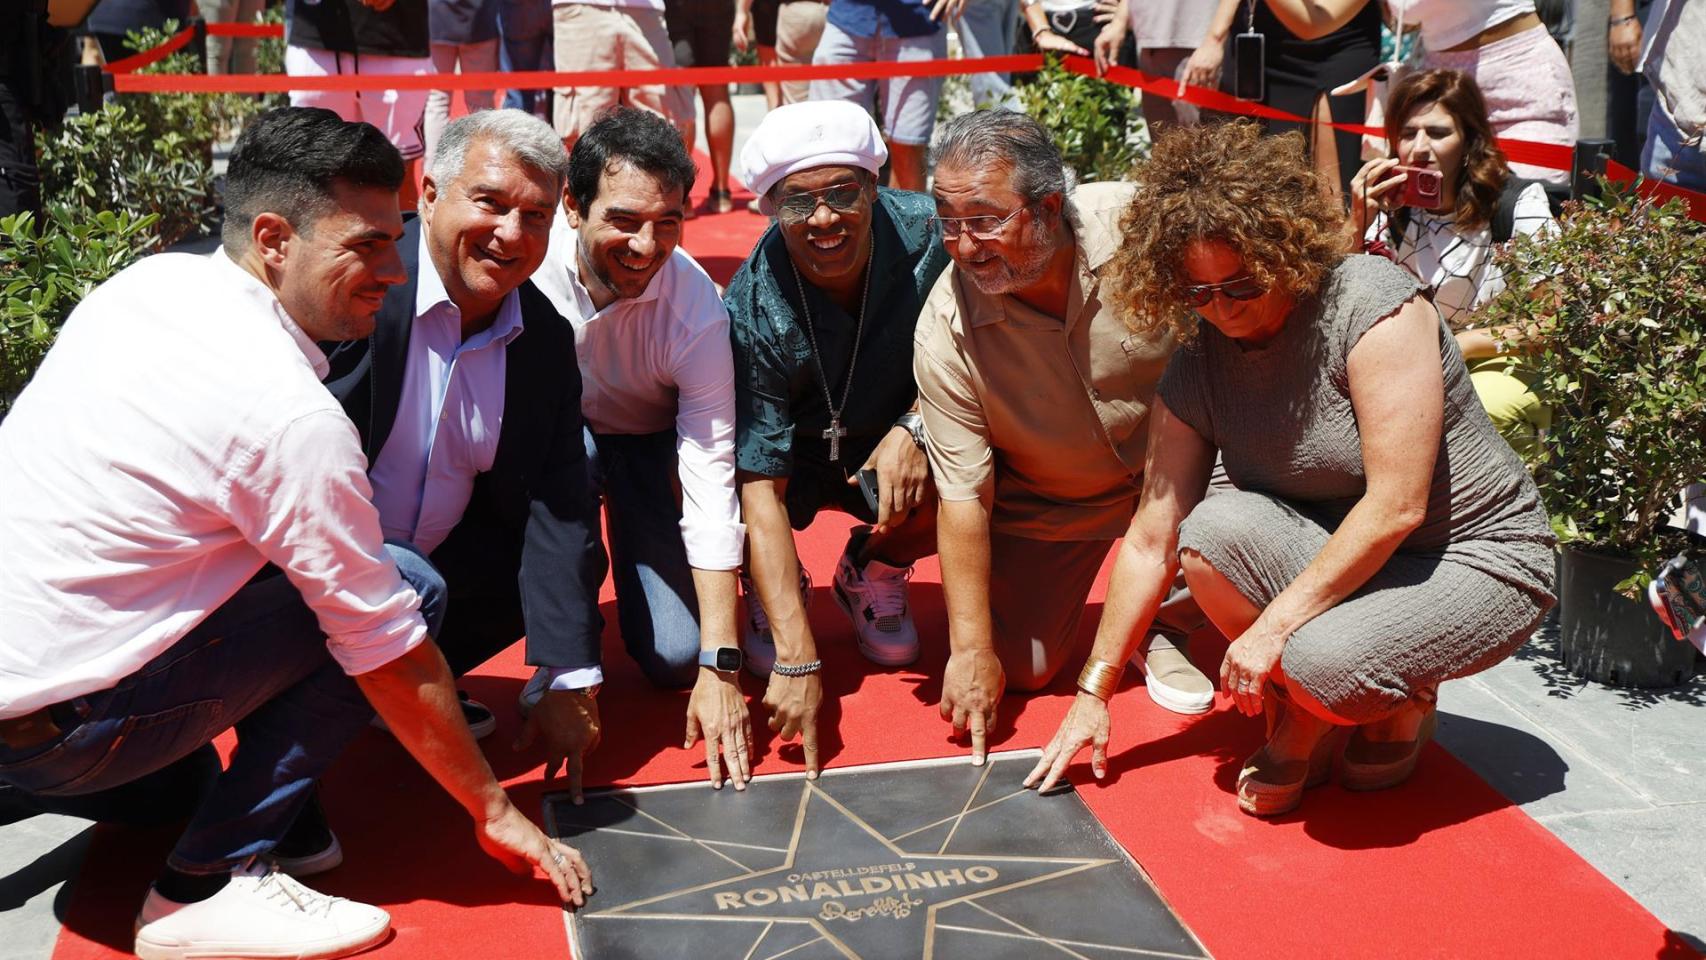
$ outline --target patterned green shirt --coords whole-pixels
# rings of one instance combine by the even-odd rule
[[[792,476],[797,459],[827,465],[829,412],[808,336],[799,314],[800,293],[779,228],[773,223],[726,289],[736,375],[736,468],[770,478]],[[915,324],[924,300],[949,261],[938,231],[928,223],[935,210],[931,196],[879,187],[872,218],[873,248],[868,307],[847,403],[842,412],[841,468],[856,469],[913,403],[917,394],[912,372],[912,347]],[[837,403],[846,382],[856,320],[810,283],[804,285],[825,374]]]

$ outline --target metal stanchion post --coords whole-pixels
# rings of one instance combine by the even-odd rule
[[[208,72],[207,22],[199,16],[189,21],[189,26],[193,32],[188,48],[203,74]]]
[[[1578,200],[1599,196],[1601,191],[1599,178],[1605,175],[1608,161],[1615,147],[1614,141],[1606,139],[1582,139],[1577,141],[1574,151],[1571,179],[1571,197]]]

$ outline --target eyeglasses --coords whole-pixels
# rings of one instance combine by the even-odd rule
[[[940,228],[944,241],[956,240],[963,233],[968,233],[975,239],[981,241],[989,241],[997,239],[1003,227],[1028,208],[1028,205],[1019,207],[1003,217],[988,215],[965,217],[930,217],[929,224],[932,228]]]
[[[817,190],[794,193],[775,202],[777,219],[785,224],[796,225],[810,219],[816,212],[819,204],[827,205],[836,214],[854,214],[864,193],[864,187],[857,183],[841,183]]]
[[[1183,297],[1187,304],[1194,308],[1205,307],[1217,293],[1236,301],[1248,301],[1259,297],[1268,291],[1265,285],[1248,274],[1225,281],[1207,284],[1187,285],[1183,291]]]

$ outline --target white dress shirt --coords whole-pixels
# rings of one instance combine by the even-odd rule
[[[578,236],[560,212],[552,228],[548,257],[531,280],[574,327],[578,364],[583,379],[582,411],[594,434],[648,434],[674,429],[684,513],[680,525],[689,565],[702,570],[734,570],[741,564],[745,529],[739,518],[734,465],[734,379],[728,315],[713,281],[686,252],[678,247],[638,297],[618,299],[599,311],[579,277]]]
[[[333,657],[352,676],[386,664],[427,638],[418,598],[385,554],[356,430],[323,384],[326,359],[266,287],[219,251],[210,258],[167,253],[149,257],[101,285],[76,308],[47,358],[0,429],[0,717],[18,716],[59,701],[106,689],[164,651],[238,591],[268,561],[280,567],[316,614]]]
[[[371,471],[375,502],[386,538],[407,539],[428,555],[438,548],[460,521],[469,502],[476,475],[491,469],[499,439],[504,411],[507,345],[524,329],[517,291],[505,296],[490,327],[462,341],[460,309],[451,302],[427,250],[424,230],[421,237],[414,317],[408,345],[403,383],[396,419]]]

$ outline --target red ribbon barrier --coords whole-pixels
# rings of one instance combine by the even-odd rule
[[[117,77],[128,75],[135,71],[159,62],[187,45],[193,37],[193,29],[185,28],[158,46],[106,65],[106,70]]]
[[[988,72],[1027,73],[1043,69],[1043,54],[1027,54],[951,60],[760,66],[723,66],[638,70],[558,72],[546,71],[490,72],[409,76],[346,74],[329,76],[161,74],[140,74],[133,72],[167,57],[188,43],[193,32],[186,28],[158,47],[108,65],[117,93],[276,93],[300,90],[329,91],[540,89],[551,87],[607,87],[704,85],[823,79],[879,79],[914,76],[947,76]],[[1065,70],[1084,76],[1096,77],[1167,99],[1176,99],[1216,112],[1304,124],[1318,121],[1257,103],[1241,100],[1219,90],[1192,86],[1125,66],[1113,66],[1099,76],[1090,58],[1069,54],[1061,59]],[[1509,161],[1568,172],[1575,166],[1572,146],[1501,138],[1497,141]],[[1706,222],[1706,195],[1658,181],[1640,180],[1640,194],[1662,200],[1681,198],[1689,205],[1691,218]],[[257,38],[283,37],[283,27],[276,24],[208,23],[208,35]],[[1334,130],[1383,138],[1384,130],[1360,124],[1329,123]],[[1607,179],[1627,184],[1640,179],[1632,169],[1611,161]]]

